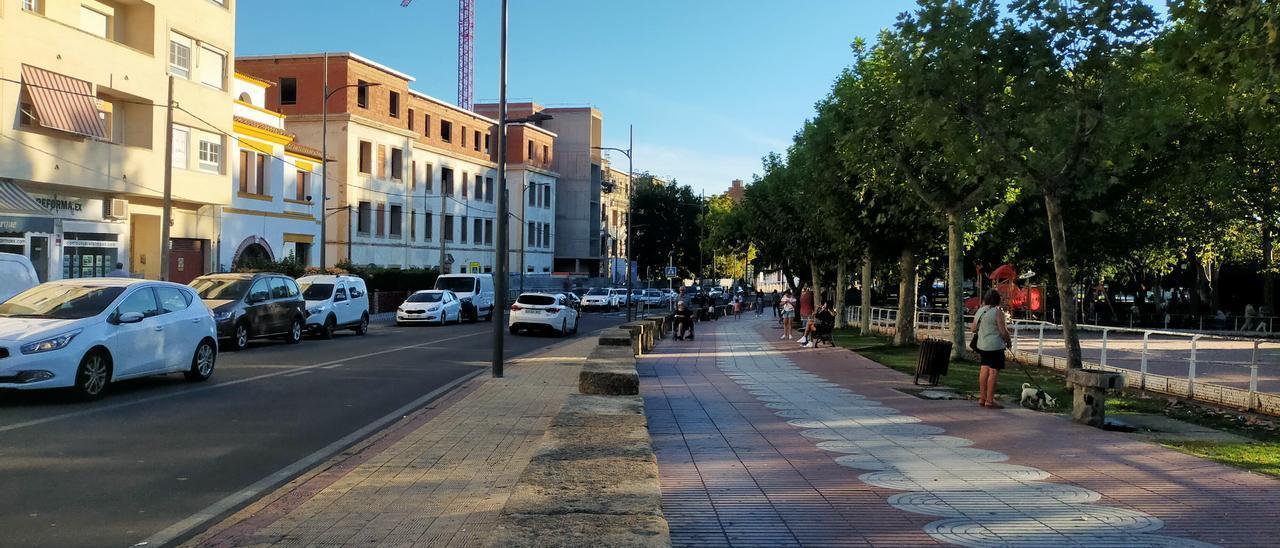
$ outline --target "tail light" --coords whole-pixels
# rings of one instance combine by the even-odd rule
[[[558,307],[551,307],[547,309],[550,313],[554,314],[558,313],[561,309]]]
[[[522,309],[519,305],[513,304],[510,308],[511,311],[519,311]]]

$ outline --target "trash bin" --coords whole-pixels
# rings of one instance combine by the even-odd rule
[[[919,386],[921,377],[927,377],[929,385],[935,386],[939,384],[939,377],[947,375],[952,344],[950,341],[931,339],[926,339],[920,342],[917,366],[913,383]]]

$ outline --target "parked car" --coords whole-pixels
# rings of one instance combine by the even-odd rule
[[[564,297],[566,304],[572,307],[580,313],[582,310],[582,301],[577,295],[571,292],[563,292],[558,294],[563,297]]]
[[[629,305],[630,301],[628,297],[627,290],[624,288],[615,288],[610,290],[610,296],[612,300],[612,305],[615,309],[622,308]]]
[[[434,289],[452,291],[461,301],[463,316],[471,321],[478,321],[482,319],[489,321],[493,319],[495,298],[492,274],[444,274],[437,278]]]
[[[87,278],[50,282],[30,288],[0,304],[0,383],[0,388],[20,389],[70,388],[82,399],[99,398],[113,381],[151,375],[183,372],[189,381],[205,381],[212,375],[217,355],[215,324],[209,310],[192,289],[175,283],[122,279]]]
[[[669,303],[669,299],[666,294],[662,290],[654,289],[649,289],[644,291],[643,297],[641,299],[642,302],[650,306],[665,306]]]
[[[303,333],[306,317],[306,306],[299,287],[293,279],[283,275],[267,273],[208,274],[197,278],[189,284],[213,312],[219,340],[228,340],[232,350],[244,350],[251,339],[281,336],[290,344],[300,342]]]
[[[417,323],[435,323],[442,326],[451,321],[461,323],[463,315],[461,301],[452,291],[444,290],[422,290],[412,294],[397,308],[396,317],[396,325],[403,325]]]
[[[357,276],[343,275],[313,275],[297,279],[305,303],[306,315],[305,328],[325,339],[330,339],[336,329],[351,329],[358,334],[366,334],[369,324],[369,299],[366,285],[363,279]]]
[[[662,290],[666,298],[667,303],[672,303],[676,302],[679,298],[679,294],[675,289],[667,288]]]
[[[523,330],[534,331],[549,331],[562,337],[578,331],[579,312],[567,303],[565,297],[557,294],[543,293],[526,293],[519,296],[510,309],[509,332],[514,335]]]
[[[23,255],[0,252],[0,280],[4,280],[4,284],[0,284],[0,303],[40,283],[35,270],[29,258]]]
[[[605,288],[591,288],[582,298],[582,305],[585,310],[600,309],[617,309],[616,302],[612,295],[612,290]]]
[[[636,288],[632,290],[629,302],[630,306],[636,306],[644,302],[645,290],[643,289]]]

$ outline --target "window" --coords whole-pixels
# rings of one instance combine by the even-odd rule
[[[281,77],[279,83],[280,105],[292,105],[296,104],[297,98],[297,79],[293,77]]]
[[[453,170],[449,168],[442,168],[442,185],[443,193],[447,196],[454,196],[453,175]]]
[[[431,114],[425,114],[424,116],[423,131],[424,137],[431,137]]]
[[[252,172],[249,167],[252,161],[252,153],[247,150],[241,150],[239,153],[238,165],[239,163],[239,179],[238,192],[248,193],[250,188],[250,180]]]
[[[169,61],[170,73],[176,76],[184,78],[190,78],[192,65],[191,60],[191,54],[193,46],[193,40],[185,36],[170,32]]]
[[[461,233],[460,236],[460,240],[463,244],[467,242],[468,226],[468,219],[465,215],[461,218],[460,229]]]
[[[409,226],[410,230],[409,239],[411,241],[415,241],[417,232],[416,228],[417,224],[416,217],[416,210],[411,210],[409,220]]]
[[[159,300],[160,308],[164,313],[177,312],[188,308],[191,302],[188,294],[183,290],[175,287],[165,286],[160,287],[155,287],[156,294]]]
[[[397,204],[390,205],[390,222],[389,235],[393,237],[398,237],[402,236],[402,206]]]
[[[487,177],[485,180],[485,198],[486,202],[491,203],[493,202],[494,190],[494,179],[491,177]]]
[[[537,207],[537,199],[539,195],[536,187],[532,187],[528,195],[528,206],[533,207]]]
[[[411,132],[415,127],[415,109],[409,108],[407,114],[408,128]]]
[[[267,161],[265,155],[259,153],[255,155],[255,177],[254,184],[249,191],[255,194],[262,195],[267,194],[266,189],[267,185],[266,168]]]
[[[466,126],[462,126],[460,134],[461,143],[462,147],[466,148],[467,144],[468,130]]]
[[[440,136],[442,140],[447,143],[452,142],[452,123],[446,120],[440,120]]]
[[[473,239],[473,243],[477,244],[481,244],[483,241],[483,219],[474,219]]]
[[[42,13],[42,10],[40,8],[40,0],[23,0],[22,9],[26,11],[38,13]]]
[[[490,219],[485,221],[484,231],[485,235],[485,244],[489,245],[493,244],[493,232],[494,226],[493,221],[494,220]]]
[[[38,121],[36,116],[36,112],[33,103],[26,101],[21,101],[19,104],[19,124],[24,127],[32,127],[38,125]]]
[[[549,149],[549,145],[542,145],[542,158],[544,164],[550,161]]]
[[[400,94],[395,91],[389,91],[389,113],[392,118],[400,118]]]
[[[80,29],[91,34],[104,38],[109,38],[109,17],[108,15],[82,5],[80,11]]]
[[[479,151],[482,149],[480,148],[481,134],[478,130],[474,132],[473,147],[475,151]]]
[[[461,179],[461,195],[463,199],[467,199],[469,194],[469,178],[467,173],[463,172]]]
[[[433,191],[433,164],[425,164],[424,177],[424,183],[425,191],[429,193]]]
[[[189,131],[187,128],[175,125],[172,129],[172,152],[171,165],[176,168],[186,169],[188,166],[188,157]]]
[[[536,230],[535,223],[531,221],[527,223],[527,246],[535,246]]]
[[[371,211],[371,203],[367,201],[361,201],[358,205],[358,209],[357,232],[362,235],[367,236],[370,234],[372,216]]]
[[[117,310],[117,314],[134,313],[139,313],[146,317],[150,317],[159,314],[159,308],[155,299],[154,293],[150,287],[144,287],[135,291],[123,300]]]
[[[377,151],[376,168],[377,166],[377,178],[382,179],[386,179],[386,167],[387,161],[386,146],[379,143]]]
[[[485,134],[484,139],[484,151],[487,155],[490,151],[490,136],[489,134]]]
[[[226,60],[226,54],[202,43],[201,47],[199,63],[201,82],[212,87],[219,89],[224,89],[225,82]]]
[[[445,242],[454,242],[454,217],[451,215],[445,215],[444,217],[443,236]]]
[[[550,185],[546,185],[542,187],[543,197],[543,207],[550,209],[552,206],[552,189]]]
[[[381,237],[385,235],[386,206],[385,203],[378,203],[376,211],[376,226],[374,227],[376,236]]]
[[[309,200],[309,172],[301,170],[297,170],[296,175],[296,190],[295,199],[301,201],[305,201]]]
[[[432,213],[428,211],[429,212],[424,212],[424,240],[428,241],[432,239]]]
[[[361,108],[368,108],[368,104],[369,82],[361,80],[358,80],[357,85],[357,105]]]
[[[288,298],[289,290],[282,278],[273,277],[269,279],[271,298],[274,299],[279,299]]]
[[[409,190],[413,191],[416,187],[417,179],[417,165],[416,161],[411,161],[411,167],[409,179],[408,184]]]
[[[372,170],[372,143],[365,141],[360,141],[358,155],[358,169],[360,173],[366,174],[370,174]]]
[[[220,172],[221,168],[222,145],[220,141],[213,141],[202,138],[199,144],[199,166],[201,170],[212,172]]]
[[[543,248],[551,248],[551,223],[544,223],[544,232],[545,238]]]
[[[474,180],[474,195],[476,200],[479,201],[485,199],[483,183],[483,179],[481,175],[477,174]]]
[[[535,144],[533,140],[529,140],[527,144],[527,161],[531,163],[535,160]]]
[[[397,180],[403,180],[403,149],[393,148],[391,150],[391,178]]]

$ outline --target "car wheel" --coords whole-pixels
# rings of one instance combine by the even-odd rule
[[[519,331],[519,329],[518,328],[514,326],[510,326],[509,329],[509,333],[512,335],[517,335]]]
[[[490,322],[493,320],[495,307],[491,307],[491,310],[489,314],[485,317],[484,321],[486,322]]]
[[[329,315],[325,320],[323,325],[320,330],[320,337],[323,339],[332,339],[336,326],[336,320],[333,315]]]
[[[442,310],[438,323],[436,325],[439,327],[444,327],[447,322],[446,322],[448,314],[447,310]]]
[[[76,373],[74,389],[76,395],[79,399],[87,401],[96,399],[102,396],[109,384],[112,370],[111,360],[105,351],[99,349],[95,349],[86,354],[82,359]]]
[[[300,342],[302,338],[303,326],[302,320],[298,318],[294,318],[291,323],[289,331],[285,334],[285,341],[289,344],[296,344]]]
[[[557,335],[562,337],[569,335],[567,319],[562,319],[562,323]]]
[[[188,381],[197,382],[202,382],[210,378],[214,369],[216,361],[216,350],[210,341],[204,339],[197,347],[193,356],[191,368],[183,374]]]
[[[232,340],[232,349],[236,351],[241,351],[247,348],[249,340],[250,327],[247,321],[241,321],[236,324]]]
[[[577,334],[579,329],[580,319],[580,317],[576,318],[575,317],[575,322],[573,325],[572,332],[573,334]]]
[[[360,322],[353,330],[357,335],[363,335],[367,334],[369,325],[369,317],[367,313],[363,313]]]

